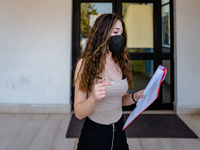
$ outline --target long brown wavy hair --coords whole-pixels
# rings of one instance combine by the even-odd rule
[[[82,63],[78,72],[76,79],[74,79],[74,86],[78,79],[79,81],[79,90],[83,91],[84,92],[91,92],[93,84],[104,70],[106,62],[106,57],[109,52],[109,42],[112,31],[118,19],[122,22],[123,31],[124,45],[123,50],[118,54],[112,54],[113,59],[114,61],[119,67],[123,73],[126,77],[128,82],[129,88],[133,90],[133,84],[132,73],[129,60],[130,58],[126,45],[127,43],[127,36],[124,22],[123,21],[120,17],[115,14],[101,14],[96,20],[89,34],[89,36],[87,40],[86,47],[82,54],[78,60],[77,62],[81,59],[82,59]],[[81,70],[81,75],[80,73]]]

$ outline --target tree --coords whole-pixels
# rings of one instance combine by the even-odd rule
[[[82,37],[87,38],[90,30],[89,23],[90,19],[90,15],[95,15],[97,14],[96,10],[97,12],[97,8],[95,8],[95,4],[89,3],[81,3],[81,28],[80,37]]]

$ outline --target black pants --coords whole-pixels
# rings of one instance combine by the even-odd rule
[[[77,150],[111,150],[112,145],[112,141],[113,143],[113,148],[112,150],[129,150],[125,133],[125,131],[121,131],[123,127],[124,123],[123,115],[118,122],[114,123],[115,128],[114,135],[114,141],[113,138],[113,125],[104,125],[94,122],[87,117],[85,120],[81,133],[81,136],[80,136]]]

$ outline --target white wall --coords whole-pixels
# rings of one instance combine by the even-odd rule
[[[176,64],[175,68],[176,76],[176,87],[177,109],[177,113],[200,113],[200,94],[199,90],[200,84],[200,16],[200,10],[199,8],[200,4],[200,0],[175,0],[175,52],[176,50],[175,56]]]
[[[27,104],[34,105],[32,104],[46,105],[70,105],[71,65],[71,51],[72,7],[72,0],[1,0],[0,3],[0,75],[0,104]]]

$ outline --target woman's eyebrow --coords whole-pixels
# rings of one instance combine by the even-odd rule
[[[115,29],[120,30],[120,29],[116,27],[117,28],[112,28]],[[123,29],[122,30],[123,32]]]

